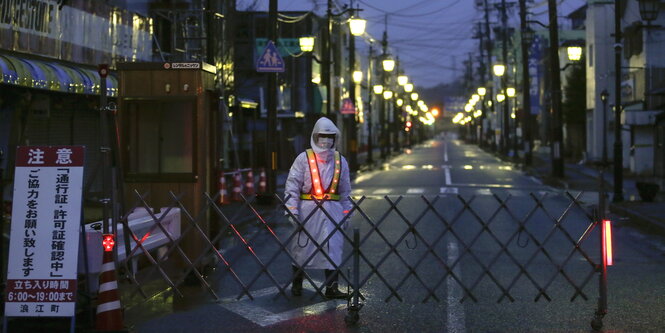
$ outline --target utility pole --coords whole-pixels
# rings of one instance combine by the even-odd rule
[[[621,127],[621,113],[622,109],[621,98],[621,60],[622,46],[621,42],[622,38],[621,23],[621,0],[615,0],[615,42],[614,46],[615,52],[615,118],[614,122],[615,126],[614,132],[615,136],[614,151],[614,193],[613,202],[621,202],[624,200],[623,195],[623,159]]]
[[[526,0],[519,0],[520,12],[521,45],[522,77],[522,95],[523,99],[522,104],[522,127],[524,156],[524,167],[531,166],[532,162],[531,145],[531,115],[530,92],[529,63],[529,56],[528,52],[529,46],[526,39],[524,38],[527,33],[528,26],[527,23]]]
[[[486,68],[484,62],[484,39],[482,31],[482,25],[481,21],[477,21],[477,35],[479,39],[479,52],[480,58],[479,71],[481,86],[485,87],[487,82],[485,74],[486,72]],[[483,124],[485,116],[486,111],[485,106],[484,96],[479,96],[480,98],[482,116],[478,118],[478,126],[480,129],[477,138],[479,146],[483,146],[484,144],[483,135],[484,137],[484,126]]]
[[[384,160],[387,156],[389,152],[389,141],[387,137],[390,134],[387,131],[387,101],[381,97],[380,97],[382,108],[379,119],[380,127],[380,137],[381,159]],[[384,30],[382,41],[382,45],[383,55],[386,56],[387,54],[387,14],[386,17],[386,26]],[[385,70],[381,68],[381,82],[384,87],[384,91],[387,87]]]
[[[367,158],[366,162],[371,168],[373,165],[373,139],[372,106],[372,101],[373,89],[372,82],[373,68],[372,64],[373,62],[373,44],[374,43],[370,42],[369,49],[369,58],[368,67],[367,84],[368,98],[367,117],[368,129]]]
[[[267,73],[268,77],[267,90],[267,135],[266,139],[268,147],[267,151],[266,161],[269,161],[270,165],[267,176],[267,190],[266,199],[271,202],[276,192],[277,147],[278,141],[274,139],[276,135],[277,117],[277,77],[278,73]],[[269,4],[268,27],[268,39],[276,44],[277,40],[277,26],[278,0],[270,0]]]
[[[551,149],[552,165],[552,176],[558,178],[565,178],[564,159],[563,130],[562,104],[560,72],[560,66],[558,52],[559,46],[558,29],[557,6],[556,0],[548,0],[549,18],[550,52],[551,95],[552,105],[552,145]]]
[[[323,54],[323,82],[326,87],[326,101],[325,116],[330,117],[332,116],[331,111],[332,98],[331,65],[331,49],[330,51],[332,28],[332,0],[328,0],[327,5],[326,28],[324,33]]]
[[[487,80],[488,84],[491,80],[492,58],[492,43],[490,35],[489,14],[489,9],[488,0],[484,0],[485,20],[485,30],[488,36],[487,45],[487,63],[488,73]],[[493,94],[493,88],[489,84],[487,87],[486,96],[490,95],[490,101]],[[494,144],[494,134],[489,134],[491,140]],[[494,104],[493,103],[488,111],[493,112],[494,108]],[[483,112],[483,119],[488,119],[484,110]],[[492,143],[491,147],[495,147]],[[486,134],[485,132],[481,137]],[[489,120],[488,123],[489,126]]]
[[[353,103],[355,112],[351,115],[344,115],[347,125],[348,130],[347,137],[347,149],[349,168],[352,171],[357,171],[358,167],[357,162],[357,132],[356,119],[357,115],[356,84],[353,78],[353,74],[355,70],[355,38],[349,28],[349,97]],[[349,3],[351,8],[353,11],[353,0]]]
[[[508,47],[507,18],[507,7],[506,0],[501,1],[502,41],[502,61],[505,68],[505,73],[501,78],[502,92],[505,97],[505,99],[502,104],[502,118],[501,141],[500,150],[501,148],[501,153],[507,156],[510,149],[509,146],[509,122],[510,118],[509,113],[509,99],[507,95],[508,75],[509,75],[508,64]]]

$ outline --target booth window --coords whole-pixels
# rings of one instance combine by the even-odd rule
[[[128,176],[153,176],[162,177],[170,175],[192,176],[194,171],[194,112],[195,106],[194,101],[128,101],[126,110],[127,114],[126,123],[128,131],[127,136],[127,170]]]

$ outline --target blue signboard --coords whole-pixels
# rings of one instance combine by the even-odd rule
[[[541,64],[542,54],[542,37],[536,35],[530,47],[529,54],[529,66],[528,66],[530,81],[530,89],[529,89],[531,109],[531,114],[536,115],[540,114],[542,107],[540,101],[540,89],[539,89],[543,74],[543,69]]]
[[[285,72],[285,66],[283,58],[281,57],[274,44],[273,41],[269,40],[262,54],[261,53],[256,62],[256,68],[257,72]]]

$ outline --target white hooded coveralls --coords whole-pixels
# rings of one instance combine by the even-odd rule
[[[297,265],[304,268],[321,269],[336,269],[341,265],[344,239],[341,231],[335,229],[334,223],[341,223],[345,215],[352,207],[349,197],[351,189],[348,164],[345,158],[341,156],[341,169],[339,183],[337,191],[340,196],[340,201],[326,200],[321,207],[336,221],[331,221],[321,209],[317,209],[317,203],[313,200],[302,200],[299,195],[312,192],[312,181],[306,152],[302,152],[296,158],[290,169],[285,186],[286,207],[299,219],[307,233],[303,231],[293,237],[289,245],[289,250]],[[310,141],[311,147],[316,155],[320,178],[324,190],[328,189],[333,177],[335,168],[334,156],[335,148],[341,137],[339,130],[328,118],[320,118],[315,124]],[[317,146],[316,141],[318,134],[335,134],[334,146],[330,149],[323,149]],[[322,250],[333,260],[334,266],[317,248],[316,243],[322,245]],[[334,232],[333,236],[324,244],[325,239]],[[305,266],[305,262],[315,252],[314,256]],[[308,220],[304,221],[314,210],[316,210]],[[308,232],[315,242],[309,239]],[[348,218],[345,224],[348,225]]]

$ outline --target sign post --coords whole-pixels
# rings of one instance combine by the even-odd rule
[[[84,154],[84,146],[22,146],[17,148],[9,253],[4,319],[6,328],[7,317],[72,317],[72,333],[74,326],[77,283],[77,270],[79,243],[83,178]]]

